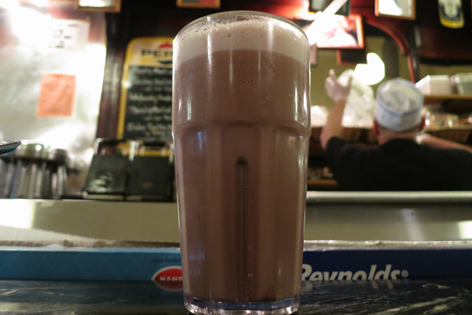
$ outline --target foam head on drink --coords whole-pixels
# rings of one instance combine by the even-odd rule
[[[184,289],[186,295],[205,301],[218,301],[234,303],[246,303],[280,301],[294,298],[299,294],[302,265],[303,221],[305,207],[307,150],[310,133],[309,112],[309,48],[307,38],[299,28],[272,16],[240,12],[221,19],[222,13],[190,25],[180,32],[174,42],[173,132],[175,147]]]

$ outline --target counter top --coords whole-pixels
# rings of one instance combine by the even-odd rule
[[[305,222],[305,240],[349,240],[356,241],[379,240],[402,241],[439,241],[472,239],[472,192],[308,192]],[[99,201],[89,200],[46,200],[0,199],[0,233],[3,226],[16,228],[33,229],[86,237],[110,240],[145,241],[176,243],[180,241],[179,233],[177,204],[168,202]]]
[[[326,203],[347,203],[386,203],[390,204],[409,203],[419,204],[422,203],[438,203],[442,204],[447,203],[452,203],[456,204],[461,203],[472,203],[472,191],[431,191],[419,192],[415,191],[395,192],[381,192],[347,191],[343,192],[315,191],[307,191],[307,204]]]
[[[411,280],[342,281],[319,282],[307,281],[302,282],[302,289],[300,314],[344,314],[366,315],[379,314],[469,314],[472,307],[472,279],[461,278],[459,279]],[[60,314],[187,314],[183,304],[182,291],[167,291],[154,282],[95,282],[77,281],[73,282],[59,281],[10,281],[2,280],[0,284],[0,313],[20,314],[37,314],[41,313]]]

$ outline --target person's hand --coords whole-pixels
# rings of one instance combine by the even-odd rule
[[[350,77],[346,86],[342,85],[339,83],[336,75],[334,70],[332,68],[329,72],[329,76],[325,81],[325,88],[329,97],[335,101],[335,102],[343,100],[344,101],[346,100],[349,94],[351,88],[352,76]]]

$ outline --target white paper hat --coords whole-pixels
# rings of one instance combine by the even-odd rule
[[[380,85],[377,90],[375,116],[378,123],[388,129],[399,132],[410,129],[420,124],[422,116],[421,111],[424,101],[424,97],[420,90],[411,82],[401,78],[397,78],[385,82]]]

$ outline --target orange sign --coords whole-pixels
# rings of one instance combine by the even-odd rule
[[[37,117],[59,117],[72,116],[75,97],[76,79],[75,75],[55,74],[43,74],[41,80],[41,89],[37,111]]]

